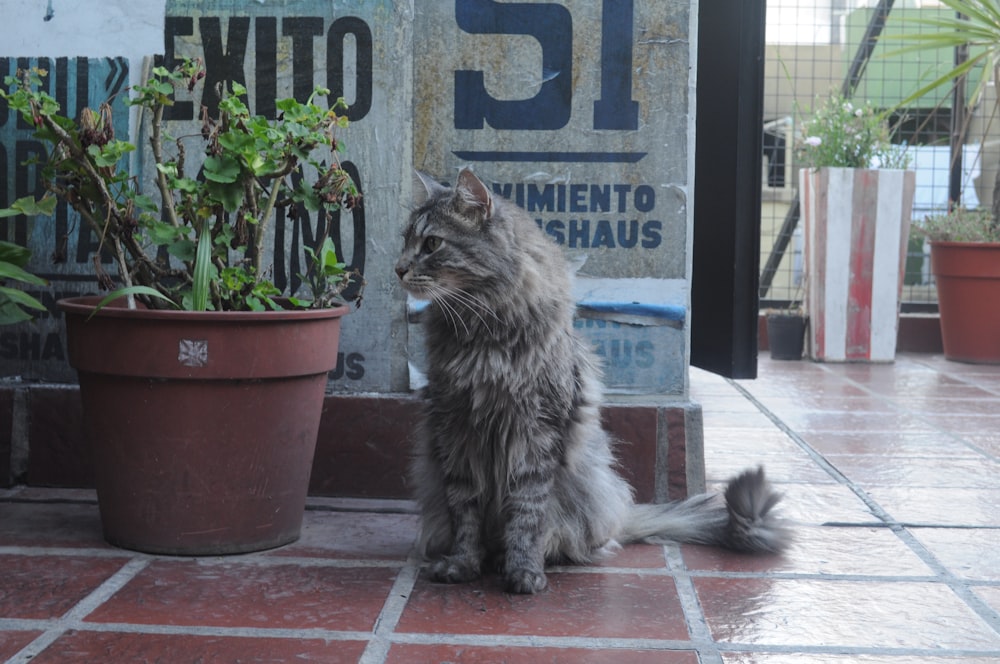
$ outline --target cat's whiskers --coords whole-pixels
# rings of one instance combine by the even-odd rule
[[[449,288],[444,287],[439,284],[428,284],[427,286],[429,295],[434,302],[438,304],[442,312],[448,320],[452,328],[458,333],[458,323],[460,323],[464,329],[466,334],[469,334],[470,330],[460,314],[452,303],[448,301],[449,296],[451,292]]]
[[[461,288],[451,288],[446,291],[448,295],[466,307],[472,314],[476,316],[487,330],[493,331],[490,324],[479,311],[488,314],[492,317],[494,321],[500,322],[500,319],[496,312],[483,301],[481,297],[475,295]]]

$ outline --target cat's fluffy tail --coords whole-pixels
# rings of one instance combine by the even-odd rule
[[[705,494],[668,504],[633,504],[621,536],[622,542],[643,542],[660,543],[669,541],[705,544],[719,546],[742,552],[781,552],[791,541],[790,530],[772,510],[782,497],[771,488],[765,477],[763,467],[744,472],[729,482],[723,495]]]

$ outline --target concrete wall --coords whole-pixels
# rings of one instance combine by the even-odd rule
[[[183,56],[203,58],[209,83],[230,78],[246,84],[251,111],[272,115],[274,97],[307,96],[315,84],[326,85],[349,101],[352,126],[341,135],[364,194],[364,208],[340,219],[339,245],[346,261],[364,272],[368,283],[363,307],[346,319],[341,364],[331,377],[336,390],[390,392],[406,390],[420,353],[406,322],[406,307],[392,270],[410,197],[410,170],[413,165],[450,181],[461,166],[470,166],[497,191],[525,205],[578,266],[579,299],[649,304],[645,315],[624,317],[605,312],[582,315],[579,326],[607,360],[608,383],[614,391],[686,396],[689,245],[692,211],[688,205],[693,138],[691,0],[576,0],[511,6],[487,0],[412,2],[384,0],[287,0],[248,2],[233,0],[115,0],[94,8],[53,0],[51,13],[43,3],[13,0],[14,38],[0,42],[0,69],[5,75],[24,65],[40,65],[52,71],[51,90],[70,109],[97,104],[141,78],[157,54],[168,66]],[[34,269],[53,280],[45,298],[93,291],[90,262],[97,240],[64,209],[54,220],[0,220],[0,235],[28,242],[35,250]],[[62,320],[55,313],[32,324],[0,330],[0,373],[42,380],[73,381],[73,372],[65,365]],[[0,205],[41,188],[35,172],[19,164],[37,148],[29,128],[0,107]],[[277,285],[296,288],[305,245],[314,235],[316,220],[307,218],[285,223],[280,218],[269,241]],[[167,128],[173,136],[198,131],[197,107],[216,103],[209,91],[203,98],[180,99]],[[142,145],[142,127],[117,104],[116,127]],[[134,163],[140,179],[149,179],[152,167],[147,154]],[[66,254],[67,262],[55,266],[48,260],[55,250]]]

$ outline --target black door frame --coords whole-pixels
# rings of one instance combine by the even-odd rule
[[[699,3],[696,104],[696,138],[694,192],[694,226],[691,287],[691,364],[731,378],[755,378],[757,372],[763,89],[765,25],[765,0],[716,0]]]

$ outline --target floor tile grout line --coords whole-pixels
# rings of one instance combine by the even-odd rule
[[[723,659],[715,643],[692,578],[689,574],[679,546],[674,543],[663,547],[664,558],[673,575],[675,587],[688,631],[693,642],[712,644],[712,647],[702,647],[697,650],[700,664],[723,664]]]
[[[54,625],[33,640],[8,660],[8,664],[19,664],[29,662],[41,653],[60,637],[77,622],[81,620],[110,598],[148,566],[148,559],[138,558],[131,558],[116,572],[109,577],[90,593],[74,605],[70,610],[54,621]]]
[[[159,556],[154,559],[158,562],[174,562],[195,561],[203,567],[217,567],[231,565],[242,565],[262,567],[273,567],[290,566],[310,568],[399,568],[406,565],[407,561],[401,558],[361,558],[339,557],[335,551],[330,551],[329,557],[240,554],[221,556],[211,556],[192,558],[179,558],[175,556]]]
[[[359,664],[382,664],[388,656],[392,643],[392,637],[408,602],[420,572],[422,561],[414,549],[394,580],[379,615],[376,619],[370,639],[359,660]]]
[[[760,578],[790,580],[811,580],[884,583],[928,582],[940,582],[939,575],[933,573],[908,575],[814,572],[776,571],[771,570],[759,571],[736,571],[703,569],[687,569],[681,570],[653,568],[632,568],[572,566],[548,567],[547,572],[565,574],[584,574],[612,576],[666,577],[687,576],[694,578],[709,577],[727,579],[751,579]],[[1000,579],[968,579],[974,585],[995,586],[1000,585]],[[871,525],[863,524],[859,528],[869,529]],[[817,525],[809,527],[822,528],[826,525]]]
[[[555,648],[605,649],[631,650],[644,649],[670,651],[697,651],[701,648],[712,648],[715,644],[687,640],[619,637],[583,636],[570,636],[494,633],[487,634],[463,633],[397,632],[393,637],[393,643],[412,645],[437,645],[444,644],[477,647]]]
[[[26,664],[30,662],[59,638],[66,632],[65,628],[52,628],[45,631],[34,639],[23,648],[5,661],[5,664]]]
[[[791,581],[820,581],[854,583],[900,584],[905,583],[941,583],[940,575],[932,574],[917,575],[855,574],[814,572],[806,573],[774,571],[748,572],[709,570],[690,570],[683,574],[692,578],[712,578],[734,580],[761,579]],[[1000,580],[992,579],[961,579],[972,584],[991,587],[1000,586]]]
[[[1000,614],[977,596],[970,588],[969,584],[955,575],[906,528],[890,515],[879,503],[816,450],[801,436],[761,402],[746,388],[730,379],[725,380],[742,394],[781,430],[797,444],[825,471],[844,485],[861,500],[875,516],[887,523],[891,531],[939,577],[939,581],[944,584],[993,630],[1000,635]]]
[[[964,648],[905,647],[801,644],[780,644],[732,642],[719,642],[720,651],[728,653],[776,654],[811,655],[863,655],[889,657],[926,657],[935,660],[945,657],[1000,657],[1000,648],[972,649]]]
[[[400,567],[406,564],[405,558],[355,558],[337,555],[341,552],[331,550],[326,557],[265,554],[251,553],[214,556],[186,556],[151,554],[114,549],[30,546],[0,546],[0,556],[9,555],[15,556],[42,557],[49,556],[112,559],[140,556],[150,562],[173,562],[178,563],[193,562],[205,566],[222,566],[230,564],[241,564],[263,567],[272,567],[286,565],[305,567],[369,568]]]
[[[818,645],[806,643],[778,644],[665,639],[617,637],[559,636],[545,636],[522,634],[491,634],[408,632],[394,634],[393,644],[422,645],[439,645],[444,644],[476,647],[572,648],[595,649],[686,651],[700,652],[715,650],[722,652],[837,654],[859,654],[901,656],[989,656],[1000,655],[1000,648],[971,649],[967,648],[953,648],[834,645]]]
[[[297,640],[366,641],[371,638],[371,631],[342,630],[308,627],[288,627],[227,626],[202,624],[196,625],[186,625],[151,623],[91,622],[84,620],[65,622],[65,630],[85,632],[141,634],[146,635],[193,636],[227,637],[234,638],[268,638]],[[44,631],[55,628],[50,624],[56,621],[40,619],[16,620],[16,631]]]
[[[125,560],[133,557],[131,553],[118,549],[110,549],[82,547],[78,548],[62,546],[16,546],[0,545],[0,556],[37,556],[41,557],[48,556],[112,559],[116,558]]]
[[[132,558],[117,572],[107,579],[92,592],[78,603],[62,617],[62,620],[69,621],[81,620],[109,599],[147,567],[151,560],[147,558]]]

